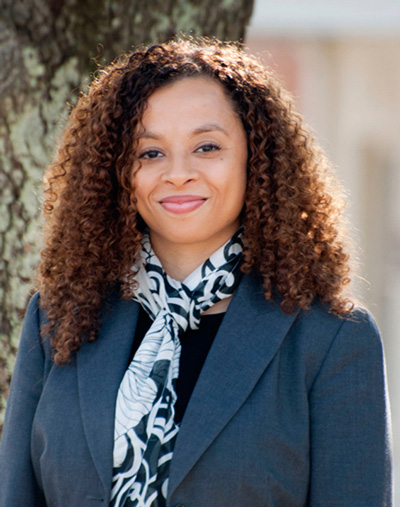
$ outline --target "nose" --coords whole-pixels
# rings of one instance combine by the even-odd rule
[[[180,186],[184,185],[189,182],[194,181],[198,178],[198,173],[192,162],[189,157],[185,156],[182,154],[177,154],[170,156],[165,168],[162,177],[163,182],[172,184],[176,186]]]

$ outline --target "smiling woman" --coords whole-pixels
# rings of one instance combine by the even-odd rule
[[[138,212],[149,228],[152,246],[164,267],[172,277],[182,281],[214,252],[230,239],[240,226],[240,215],[244,204],[246,185],[247,157],[247,142],[242,122],[225,93],[222,85],[208,77],[185,78],[158,90],[150,97],[141,125],[143,132],[138,139],[138,159],[135,167],[134,186]]]
[[[58,154],[46,173],[45,244],[39,269],[38,290],[28,307],[8,404],[0,454],[0,506],[137,506],[244,507],[391,506],[391,461],[384,358],[378,329],[368,311],[356,307],[348,291],[349,269],[341,217],[341,199],[328,164],[295,111],[289,97],[269,72],[234,44],[179,40],[134,51],[103,70],[72,111]]]

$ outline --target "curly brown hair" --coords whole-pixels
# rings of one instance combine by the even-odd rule
[[[243,272],[248,273],[254,269],[261,273],[266,300],[279,294],[283,311],[290,312],[296,307],[307,308],[316,297],[337,314],[345,314],[352,307],[343,290],[349,282],[349,265],[344,246],[341,216],[342,200],[329,175],[329,166],[296,112],[288,95],[269,71],[235,44],[201,39],[196,40],[179,40],[143,48],[123,57],[99,72],[86,94],[82,94],[70,115],[56,159],[47,170],[44,208],[46,245],[42,252],[38,281],[41,305],[46,310],[49,321],[43,332],[51,335],[57,364],[64,364],[85,340],[95,341],[99,322],[99,310],[109,290],[117,284],[124,298],[131,297],[132,280],[128,275],[140,251],[143,223],[137,212],[132,184],[132,169],[135,159],[135,137],[149,98],[154,91],[167,83],[186,77],[208,76],[221,83],[243,122],[248,144],[248,185],[242,217],[244,231]]]

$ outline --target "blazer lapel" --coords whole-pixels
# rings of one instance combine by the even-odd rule
[[[242,280],[224,318],[205,363],[186,411],[178,436],[171,465],[169,484],[169,495],[173,492],[208,447],[245,401],[278,349],[297,314],[285,315],[276,303],[264,301],[260,279],[254,275],[245,275]],[[112,478],[115,406],[118,389],[127,367],[139,312],[139,305],[132,301],[124,301],[116,297],[110,308],[104,312],[98,339],[94,343],[84,344],[77,356],[77,366],[79,397],[85,434],[92,457],[106,491],[110,488]]]
[[[169,478],[169,495],[171,495],[185,476],[245,401],[274,356],[298,313],[288,315],[282,312],[277,303],[265,301],[260,280],[256,275],[244,276],[223,320],[198,380],[184,416],[175,447]]]
[[[103,312],[102,319],[103,323],[99,331],[98,339],[93,343],[85,344],[79,352],[77,360],[78,382],[80,404],[85,434],[93,460],[106,491],[110,490],[112,478],[115,406],[117,393],[123,376],[127,368],[139,311],[139,305],[132,301],[124,301],[118,298],[111,303],[111,308]]]

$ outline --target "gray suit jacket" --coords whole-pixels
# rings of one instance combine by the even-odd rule
[[[203,368],[181,424],[170,472],[168,506],[184,505],[188,507],[248,507],[345,506],[374,507],[391,505],[391,466],[383,355],[378,330],[368,313],[357,311],[351,319],[341,319],[329,313],[317,302],[310,311],[299,311],[291,315],[284,314],[276,303],[265,302],[257,275],[244,276],[225,316]],[[28,309],[10,394],[0,452],[0,507],[36,506],[73,507],[104,505],[109,504],[112,464],[114,412],[117,391],[127,365],[138,314],[138,304],[114,297],[105,308],[99,338],[95,343],[84,345],[70,365],[59,367],[52,363],[49,344],[39,342],[39,326],[44,316],[38,308],[38,295],[34,295]]]

